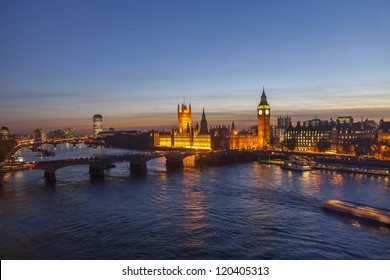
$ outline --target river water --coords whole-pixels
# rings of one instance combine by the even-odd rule
[[[379,207],[390,208],[390,178],[343,173],[316,171],[302,173],[283,170],[278,166],[268,166],[255,162],[215,167],[195,167],[190,163],[181,171],[167,172],[162,158],[148,162],[148,174],[142,177],[130,177],[129,164],[125,162],[117,163],[116,167],[105,171],[104,179],[90,180],[87,166],[73,166],[60,169],[56,172],[57,184],[49,186],[45,183],[42,170],[19,171],[6,176],[0,188],[0,259],[7,259],[390,259],[390,229],[322,211],[320,204],[327,199],[341,199],[368,204]],[[114,149],[98,150],[81,145],[75,146],[62,144],[55,149],[56,157],[43,160],[78,157],[101,153],[126,153],[130,151]],[[21,153],[30,161],[39,160],[33,152],[25,150]]]

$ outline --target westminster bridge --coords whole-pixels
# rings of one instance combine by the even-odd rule
[[[46,182],[51,183],[56,183],[56,171],[61,168],[69,166],[82,165],[89,165],[89,173],[91,178],[99,178],[104,177],[104,170],[112,165],[116,162],[129,162],[131,174],[136,175],[143,175],[147,173],[147,162],[154,159],[164,157],[166,161],[167,170],[178,169],[184,168],[184,159],[191,156],[195,156],[195,163],[206,166],[247,161],[258,159],[259,155],[264,154],[264,152],[260,151],[174,151],[167,151],[163,152],[131,153],[127,154],[97,155],[77,158],[42,161],[26,164],[2,166],[0,170],[0,183],[5,173],[23,170],[43,170]]]

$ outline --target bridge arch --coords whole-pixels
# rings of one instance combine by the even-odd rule
[[[173,153],[165,153],[164,156],[166,159],[166,165],[168,169],[171,168],[183,168],[184,166],[188,166],[190,162],[194,166],[196,153],[180,152],[182,153],[171,152]]]
[[[147,168],[147,170],[158,171],[166,171],[166,158],[162,155],[159,157],[155,157],[157,158],[150,159],[146,162]]]

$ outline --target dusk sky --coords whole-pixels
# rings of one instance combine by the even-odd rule
[[[390,122],[390,1],[330,1],[219,1],[183,0],[179,1],[117,0],[66,0],[62,1],[0,0],[0,126],[7,126],[12,133],[30,133],[36,128],[51,130],[73,127],[78,131],[92,132],[92,115],[103,114],[104,128],[126,129],[169,128],[177,125],[177,105],[185,100],[193,106],[193,123],[200,122],[203,106],[209,125],[230,124],[233,120],[241,129],[256,124],[256,109],[264,86],[271,109],[271,123],[275,123],[277,115],[291,115],[293,121],[312,119],[315,115],[323,119],[351,114],[356,120],[368,118],[378,121],[382,116]]]

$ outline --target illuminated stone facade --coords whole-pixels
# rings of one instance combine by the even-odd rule
[[[191,105],[187,106],[183,103],[181,107],[178,104],[178,127],[170,132],[160,132],[158,139],[160,144],[155,146],[166,147],[172,147],[183,148],[198,149],[211,150],[211,136],[208,130],[207,126],[207,122],[204,110],[203,111],[200,129],[197,123],[195,129],[192,125],[192,116]]]
[[[250,132],[246,132],[234,133],[234,132],[230,135],[229,142],[229,148],[232,149],[253,149],[257,148],[258,144],[258,138],[256,133]]]
[[[160,132],[158,139],[159,147],[171,147],[213,150],[224,149],[254,149],[267,147],[270,142],[270,107],[267,101],[267,98],[263,89],[260,103],[257,107],[257,114],[258,124],[247,131],[238,131],[233,123],[231,128],[224,126],[214,127],[209,131],[207,127],[207,119],[203,108],[202,118],[200,124],[200,128],[197,123],[194,129],[192,125],[192,117],[191,104],[187,108],[186,104],[178,105],[177,109],[178,115],[178,127],[170,132]]]
[[[168,147],[172,147],[173,145],[173,139],[172,132],[160,132],[159,135],[159,139],[158,137],[159,142],[158,142],[157,146]]]
[[[192,125],[191,104],[188,105],[188,107],[183,103],[181,107],[181,109],[179,105],[177,110],[178,114],[178,129],[173,132],[173,145],[174,147],[185,148],[190,148],[194,145],[193,144],[194,133]]]
[[[258,130],[258,142],[257,144],[258,148],[263,148],[268,146],[270,142],[271,137],[270,136],[270,107],[267,101],[267,97],[266,97],[264,89],[263,90],[260,102],[257,108]]]
[[[192,131],[192,123],[191,108],[191,104],[189,104],[188,109],[186,105],[186,104],[183,103],[181,107],[178,105],[178,110],[177,108],[178,114],[178,133],[180,134],[187,133],[191,133]]]
[[[211,135],[209,134],[199,134],[195,136],[193,140],[193,148],[200,149],[207,149],[205,150],[211,149]]]
[[[194,136],[190,133],[175,133],[174,136],[174,147],[183,148],[192,148]]]

